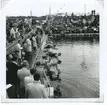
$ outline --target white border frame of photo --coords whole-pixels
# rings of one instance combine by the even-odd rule
[[[5,3],[3,3],[3,0],[1,2],[2,11],[1,18],[2,25],[1,29],[2,35],[2,40],[0,41],[2,45],[1,48],[2,46],[2,50],[0,55],[2,55],[1,58],[2,60],[1,65],[0,69],[1,67],[1,79],[2,77],[1,85],[1,89],[2,93],[1,98],[1,100],[4,104],[4,102],[6,103],[10,102],[9,103],[17,102],[18,103],[36,103],[34,102],[40,103],[44,103],[45,101],[45,103],[49,102],[56,103],[69,103],[67,102],[79,103],[83,102],[88,103],[86,102],[91,103],[100,103],[104,102],[104,90],[102,89],[104,89],[103,85],[104,87],[104,81],[102,68],[104,68],[102,63],[101,62],[103,62],[102,59],[102,55],[101,57],[100,55],[100,68],[99,73],[100,71],[99,75],[100,74],[99,78],[100,76],[100,97],[98,98],[76,98],[78,99],[74,98],[69,98],[53,99],[6,99],[6,74],[5,70],[6,72],[6,66],[5,68],[6,62],[5,63],[6,59],[6,56],[5,58],[6,52],[6,30],[5,32],[6,26],[6,14],[4,9],[8,3],[11,3],[16,1],[14,0],[4,0]],[[102,9],[100,11],[100,49],[101,50],[102,45],[101,45],[103,38],[102,40],[103,33],[104,35],[103,30],[103,26],[104,28],[103,23],[104,23],[103,20],[104,16],[103,15],[103,6],[104,8],[103,2],[101,3]],[[104,1],[102,0],[96,0],[100,3],[99,1]],[[100,51],[100,54],[101,55],[102,54],[102,51]],[[10,1],[7,3],[5,2]],[[35,1],[36,3],[36,0]]]

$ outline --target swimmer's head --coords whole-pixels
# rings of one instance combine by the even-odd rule
[[[21,40],[18,40],[18,43],[21,44]]]
[[[60,60],[59,59],[57,63],[60,64],[63,62]]]
[[[34,80],[38,81],[39,79],[40,81],[40,74],[35,72],[33,76]]]
[[[61,56],[61,53],[58,53],[58,56]]]
[[[25,60],[21,63],[22,67],[26,67],[29,66],[28,62],[26,61],[28,60]]]
[[[31,68],[30,71],[31,74],[33,75],[36,71],[36,69],[35,68]]]
[[[37,61],[36,64],[36,66],[40,66],[41,65],[40,61]]]
[[[42,56],[43,59],[46,59],[48,57],[46,56]]]
[[[54,43],[53,47],[55,48],[56,46]]]
[[[55,57],[56,54],[54,53],[49,52],[49,56],[51,57]]]

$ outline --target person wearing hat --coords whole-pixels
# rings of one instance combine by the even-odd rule
[[[28,68],[29,65],[27,61],[25,59],[22,63],[22,69],[18,70],[17,73],[18,78],[20,82],[20,87],[18,88],[20,88],[19,92],[19,96],[22,98],[26,97],[25,96],[25,93],[24,80],[25,77],[31,75],[30,72],[30,70]]]
[[[62,61],[60,60],[56,60],[52,59],[47,65],[48,65],[49,70],[48,74],[49,72],[49,76],[51,80],[56,79],[61,79],[59,77],[61,72],[58,65],[61,64]]]

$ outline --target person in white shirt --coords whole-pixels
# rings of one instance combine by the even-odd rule
[[[32,52],[32,44],[30,38],[27,38],[26,41],[26,45],[27,43],[26,48],[27,52]]]
[[[40,75],[40,80],[43,85],[44,83],[46,87],[47,85],[45,73],[44,67],[39,60],[38,62],[37,60],[36,65],[36,73],[39,73]]]
[[[17,75],[20,82],[20,87],[19,96],[22,98],[26,97],[25,96],[25,91],[24,82],[24,78],[30,75],[30,70],[28,69],[28,65],[29,66],[27,61],[25,59],[22,63],[22,69],[20,69],[17,71]]]
[[[18,63],[20,64],[22,56],[22,50],[23,48],[20,43],[22,42],[19,40],[15,47],[15,53],[18,59]]]
[[[25,58],[24,56],[25,60],[29,61],[28,62],[30,66],[31,65],[32,55],[32,44],[30,38],[31,37],[27,38],[24,44],[24,46]]]
[[[15,32],[16,38],[18,38],[20,37],[20,33],[18,28],[16,28],[16,34]]]
[[[36,36],[34,34],[32,37],[33,44],[33,48],[35,52],[37,48],[37,43]]]
[[[48,98],[48,95],[46,91],[45,85],[41,84],[39,80],[40,80],[40,74],[39,73],[35,73],[33,77],[34,78],[34,82],[32,83],[27,84],[26,93],[25,91],[26,98]]]
[[[30,69],[30,71],[31,75],[28,76],[24,78],[24,81],[25,91],[28,83],[32,83],[34,80],[33,76],[36,71],[36,70],[37,69],[34,68]]]
[[[12,27],[10,31],[10,36],[12,41],[16,39],[16,31],[15,27]]]

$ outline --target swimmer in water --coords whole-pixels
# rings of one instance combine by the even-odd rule
[[[50,72],[51,79],[56,78],[57,79],[61,79],[59,77],[61,72],[59,68],[59,64],[61,64],[61,60],[56,61],[58,62],[52,60],[48,63],[48,67]],[[56,74],[56,72],[57,72],[57,73]]]

